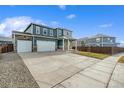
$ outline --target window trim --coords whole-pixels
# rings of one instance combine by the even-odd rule
[[[47,35],[48,31],[48,29],[47,28],[43,28],[43,35]],[[44,33],[45,31],[46,33],[47,34]]]
[[[59,29],[58,32],[58,36],[62,36],[62,30]],[[61,34],[60,32],[61,30]]]
[[[54,32],[53,29],[50,29],[49,31],[49,35],[52,36],[54,36]]]
[[[41,32],[40,31],[40,27],[36,26],[36,34],[40,34]]]

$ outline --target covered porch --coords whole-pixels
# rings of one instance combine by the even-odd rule
[[[70,38],[60,38],[59,40],[58,38],[57,45],[57,50],[68,51],[72,50],[73,45],[74,46],[77,47],[77,43],[76,39]]]

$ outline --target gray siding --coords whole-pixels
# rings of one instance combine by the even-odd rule
[[[30,27],[24,32],[29,33],[33,34],[33,25],[30,25],[32,26],[28,26]]]
[[[72,32],[71,31],[60,28],[53,29],[53,28],[48,27],[40,25],[32,24],[27,28],[28,29],[24,32],[29,33],[36,35],[46,36],[47,38],[47,36],[50,37],[59,37],[64,36],[68,38],[72,38]],[[46,28],[47,30],[47,35],[44,35],[43,33],[43,29]],[[36,32],[36,27],[39,27],[40,31],[38,35]],[[53,31],[53,36],[50,36],[50,29],[54,30]],[[61,36],[60,34],[59,36],[59,30],[63,31],[62,32]]]
[[[40,28],[40,34],[37,34],[36,31],[36,26],[38,25],[34,25],[33,28],[33,34],[37,35],[46,36],[52,37],[56,37],[56,30],[51,28],[48,28],[43,26],[39,26]],[[43,28],[46,28],[47,30],[47,35],[43,35]],[[53,31],[53,36],[50,36],[50,29],[54,30]]]

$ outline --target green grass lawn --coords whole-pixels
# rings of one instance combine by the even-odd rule
[[[79,51],[78,54],[85,56],[91,57],[99,59],[101,59],[101,60],[110,56],[111,55],[97,53],[87,52]]]
[[[123,63],[124,63],[124,56],[120,57],[120,59],[118,61],[118,62]]]

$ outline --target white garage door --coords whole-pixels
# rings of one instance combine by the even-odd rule
[[[55,51],[55,41],[45,41],[37,40],[37,51],[40,52],[53,51]]]
[[[17,40],[17,50],[18,54],[20,52],[31,52],[32,50],[32,42],[31,41],[21,40]]]

